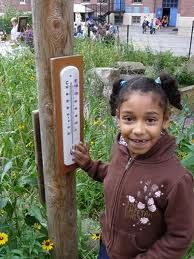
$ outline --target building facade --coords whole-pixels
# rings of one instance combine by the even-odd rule
[[[179,34],[187,34],[191,33],[192,24],[194,20],[194,0],[178,0],[180,1],[179,6],[179,12],[177,16],[177,26],[179,30]]]
[[[149,19],[156,17],[168,16],[169,26],[177,27],[180,34],[187,34],[191,32],[192,24],[194,17],[194,0],[74,0],[74,4],[81,4],[85,6],[85,10],[89,9],[90,11],[93,10],[93,13],[90,12],[90,15],[97,16],[104,16],[108,21],[116,24],[131,25],[141,25],[143,20],[145,16]],[[6,6],[11,6],[15,8],[20,11],[31,11],[31,0],[0,0],[0,13],[2,13]]]
[[[109,18],[108,20],[113,23],[127,25],[141,25],[143,20],[145,16],[149,19],[151,19],[155,17],[160,18],[164,16],[168,16],[169,26],[178,28],[179,33],[190,33],[192,25],[192,21],[194,20],[194,0],[76,0],[73,2],[83,4],[89,6],[94,4],[98,6],[98,11],[97,15],[99,15],[99,10],[103,10],[104,6],[108,5],[107,6],[109,12],[107,12]]]

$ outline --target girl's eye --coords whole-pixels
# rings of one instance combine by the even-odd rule
[[[148,118],[147,121],[149,124],[153,124],[158,120],[155,118]]]
[[[123,117],[123,120],[128,122],[132,122],[134,119],[131,117]]]

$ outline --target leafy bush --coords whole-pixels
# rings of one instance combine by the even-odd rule
[[[187,66],[183,66],[175,72],[175,76],[179,83],[182,87],[185,86],[193,85],[194,83],[194,73],[187,71],[189,70],[185,67]]]

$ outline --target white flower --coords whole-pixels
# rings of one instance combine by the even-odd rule
[[[130,203],[134,203],[135,202],[135,198],[134,197],[129,195],[128,198],[128,199]]]
[[[157,191],[156,193],[155,191],[155,197],[160,197],[161,195],[161,191]]]
[[[144,192],[148,191],[147,190],[147,186],[145,184],[144,188]]]
[[[156,211],[156,206],[154,204],[150,206],[148,206],[149,211],[154,212]]]
[[[149,198],[147,203],[149,206],[154,204],[154,199],[153,198]]]
[[[149,219],[144,217],[140,219],[140,222],[143,224],[147,224],[149,221]]]
[[[158,190],[159,189],[158,185],[154,184],[153,184],[151,188],[152,191],[154,192]]]
[[[145,208],[145,204],[141,203],[143,202],[138,202],[137,206],[139,210],[140,209],[144,209]]]

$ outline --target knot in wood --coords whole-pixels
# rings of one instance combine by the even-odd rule
[[[65,35],[65,24],[64,20],[60,17],[57,17],[56,15],[52,15],[48,17],[47,22],[47,28],[49,36],[50,41],[53,46],[58,47],[59,47],[62,41],[64,41]]]

